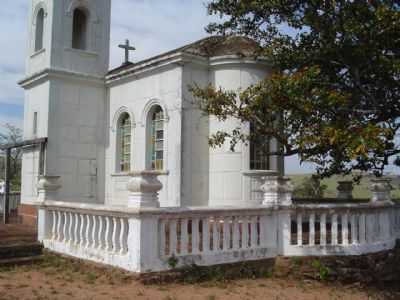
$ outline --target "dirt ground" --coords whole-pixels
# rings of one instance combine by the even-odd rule
[[[303,300],[309,299],[314,300],[336,299],[341,300],[390,299],[400,299],[395,296],[389,297],[379,291],[366,289],[354,285],[350,286],[334,285],[311,280],[299,280],[284,278],[274,278],[269,276],[265,278],[227,281],[211,281],[194,284],[180,284],[144,285],[141,279],[135,275],[116,269],[47,254],[43,262],[34,265],[0,269],[0,300],[48,299],[80,299],[84,300],[93,299],[99,300],[120,299],[148,299],[153,300],[197,299],[208,300],[227,299],[231,300],[242,299]]]

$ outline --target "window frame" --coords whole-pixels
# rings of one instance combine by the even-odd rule
[[[253,131],[253,126],[254,125],[250,124],[250,136],[251,138],[249,144],[249,170],[271,170],[271,155],[265,154],[265,151],[269,152],[271,148],[271,137],[264,137],[262,145],[259,141],[262,139],[255,140],[252,133]],[[264,150],[261,149],[264,148]]]
[[[148,118],[149,118],[148,126],[149,125],[147,141],[146,140],[148,150],[147,161],[147,167],[153,170],[157,171],[161,171],[165,169],[165,144],[166,140],[165,129],[165,123],[166,121],[164,109],[159,105],[155,105],[150,109]]]
[[[72,14],[72,29],[71,48],[75,50],[85,51],[89,51],[89,45],[90,17],[88,9],[79,6],[73,9]],[[84,18],[80,26],[80,31],[76,33],[77,27],[76,21],[77,13],[81,14]]]
[[[116,154],[116,166],[117,172],[127,172],[131,171],[132,165],[132,141],[133,133],[132,118],[129,113],[123,112],[118,116],[117,126],[116,143],[117,141]],[[126,123],[124,122],[129,121]]]

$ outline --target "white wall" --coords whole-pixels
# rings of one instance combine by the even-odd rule
[[[146,170],[146,123],[148,112],[153,105],[161,105],[167,118],[164,126],[165,130],[164,155],[164,169],[165,175],[159,176],[163,184],[163,189],[160,194],[160,201],[162,206],[179,206],[181,201],[180,178],[181,160],[180,156],[181,150],[181,130],[182,68],[176,65],[170,65],[154,72],[150,72],[130,78],[109,88],[109,101],[110,105],[107,129],[109,137],[106,153],[106,203],[113,205],[125,205],[129,196],[125,186],[129,176],[117,172],[116,165],[116,130],[118,118],[122,112],[128,112],[133,119],[132,138],[131,171]]]
[[[25,92],[24,115],[24,126],[23,130],[24,134],[24,140],[28,140],[40,137],[47,137],[48,131],[48,109],[49,105],[48,101],[49,97],[50,85],[47,81],[38,84]],[[36,201],[37,195],[37,191],[36,186],[39,174],[39,157],[40,149],[37,147],[24,148],[22,160],[22,177],[21,198],[22,204],[28,204]],[[34,116],[34,112],[38,112],[37,125],[37,133],[35,136],[33,130]]]
[[[21,82],[26,91],[24,130],[26,139],[37,137],[48,137],[45,172],[50,175],[61,176],[62,187],[59,193],[59,200],[73,202],[103,203],[105,196],[105,146],[107,139],[105,126],[107,121],[106,92],[104,77],[108,70],[110,30],[111,0],[88,0],[84,1],[74,0],[31,0],[30,16],[28,24],[29,39],[27,44],[26,79]],[[39,154],[37,149],[28,149],[24,152],[22,183],[22,202],[31,202],[36,200],[37,193],[36,189],[38,170]],[[84,7],[88,12],[89,18],[86,50],[72,49],[72,24],[73,12],[76,7]],[[34,52],[36,12],[42,7],[45,11],[43,50]],[[34,111],[38,111],[38,136],[32,136],[33,117]]]
[[[245,205],[249,200],[248,186],[249,182],[243,174],[243,171],[249,170],[249,162],[250,156],[248,147],[242,144],[237,145],[233,153],[230,149],[228,140],[223,147],[209,150],[210,160],[210,174],[209,181],[210,187],[209,206],[228,205]],[[268,75],[269,69],[265,64],[254,64],[254,62],[249,62],[235,63],[229,60],[227,64],[221,63],[213,67],[210,75],[212,84],[217,88],[236,91],[245,89],[251,85],[255,84],[263,79]],[[210,121],[210,135],[220,130],[231,132],[234,128],[242,126],[239,121],[232,119],[221,123],[211,116]]]
[[[83,80],[69,80],[64,78],[52,80],[50,84],[50,106],[46,170],[48,174],[61,176],[61,183],[62,187],[59,193],[60,200],[75,202],[104,203],[104,148],[106,139],[104,135],[106,114],[105,109],[105,89],[103,85],[93,85]]]
[[[109,41],[111,6],[111,0],[89,0],[85,1],[71,0],[31,0],[30,15],[28,23],[28,31],[29,35],[27,46],[26,74],[29,76],[49,68],[54,69],[70,71],[102,77],[108,71],[109,59]],[[73,10],[78,6],[82,6],[87,8],[90,13],[88,35],[88,46],[85,51],[72,49],[72,30]],[[43,50],[36,52],[34,48],[36,13],[40,7],[45,10],[44,37]]]

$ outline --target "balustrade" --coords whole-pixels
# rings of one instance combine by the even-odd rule
[[[186,264],[211,265],[269,258],[279,255],[292,256],[355,255],[392,249],[400,235],[400,207],[390,204],[312,205],[302,205],[242,208],[115,208],[93,205],[68,204],[48,201],[41,204],[39,208],[39,239],[44,243],[45,247],[57,252],[116,266],[137,272],[157,271],[170,269],[170,258],[175,257],[180,267]]]

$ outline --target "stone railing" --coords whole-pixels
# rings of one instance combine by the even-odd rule
[[[294,206],[286,211],[286,216],[282,219],[283,223],[282,233],[283,237],[283,244],[282,255],[288,256],[339,255],[357,255],[365,253],[377,252],[383,250],[391,249],[395,246],[398,235],[398,219],[400,215],[399,209],[391,205],[384,205],[359,204],[355,205],[343,204],[341,205],[312,205]]]
[[[59,203],[48,201],[41,204],[39,211],[39,238],[46,248],[64,254],[120,267],[135,272],[142,272],[166,270],[172,267],[194,264],[201,265],[211,265],[269,258],[279,255],[292,256],[354,255],[375,252],[394,248],[396,241],[400,236],[400,208],[392,205],[347,205],[267,207],[241,208],[187,208],[183,209],[163,208],[145,208],[107,207],[92,205]]]
[[[161,271],[181,266],[195,264],[203,266],[269,258],[279,255],[298,256],[349,255],[371,253],[394,248],[397,240],[400,236],[400,207],[391,203],[387,191],[389,187],[385,182],[371,189],[380,195],[370,203],[360,204],[319,204],[293,205],[291,199],[293,187],[287,179],[269,176],[261,188],[264,192],[263,203],[253,207],[219,207],[159,208],[157,194],[161,187],[155,172],[145,172],[132,173],[128,184],[129,198],[127,207],[116,207],[58,202],[52,200],[59,186],[57,177],[42,178],[40,193],[38,236],[46,248],[61,253],[123,268],[135,272]]]

